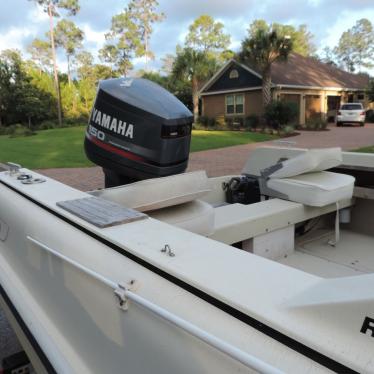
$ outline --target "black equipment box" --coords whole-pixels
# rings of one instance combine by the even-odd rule
[[[250,204],[262,201],[261,200],[261,197],[258,178],[245,175],[240,175],[242,176],[232,178],[228,183],[224,183],[223,188],[226,194],[226,202],[232,204],[238,203],[245,204]]]

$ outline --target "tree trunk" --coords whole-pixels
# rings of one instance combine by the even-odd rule
[[[84,104],[87,114],[89,110],[88,107],[88,99],[86,94],[84,94]]]
[[[145,40],[145,71],[148,71],[148,34],[146,29],[145,32],[144,36]]]
[[[123,70],[124,77],[126,78],[128,73],[128,70],[126,66]]]
[[[54,41],[53,20],[52,7],[52,3],[50,2],[48,6],[48,13],[50,21],[50,32],[51,46],[53,62],[54,74],[55,87],[57,95],[57,104],[58,118],[59,126],[62,126],[62,117],[61,102],[61,98],[59,86],[58,74],[56,58],[55,44]]]
[[[262,78],[262,93],[263,105],[263,109],[265,109],[268,104],[272,101],[271,98],[271,72],[270,68],[267,68],[267,69],[263,71]]]
[[[67,73],[68,77],[68,84],[70,88],[71,85],[71,79],[70,64],[70,57],[68,53],[67,55],[67,63],[68,75]]]
[[[196,78],[197,77],[192,77],[192,90],[193,108],[194,122],[196,123],[198,119],[199,115],[199,106],[198,87],[198,82]]]
[[[31,128],[31,118],[32,117],[28,116],[28,126],[30,130]]]

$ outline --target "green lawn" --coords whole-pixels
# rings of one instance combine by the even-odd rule
[[[353,150],[353,152],[368,153],[374,153],[374,146],[367,146],[369,147],[364,147],[357,149]]]
[[[194,130],[192,138],[191,151],[193,152],[205,150],[209,149],[220,148],[237,145],[259,142],[276,139],[278,137],[274,136],[265,134],[248,132],[228,131],[214,131]]]
[[[0,136],[0,162],[5,162],[10,161],[18,163],[25,167],[32,169],[43,168],[81,167],[93,165],[87,159],[84,152],[83,145],[85,126],[77,127],[47,130],[41,131],[35,136],[25,137],[9,138],[9,136]],[[221,131],[209,131],[195,130],[193,133],[191,149],[192,152],[210,149],[250,143],[274,139],[276,137],[264,134],[245,132]]]

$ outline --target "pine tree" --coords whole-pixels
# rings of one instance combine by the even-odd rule
[[[62,126],[62,113],[61,98],[58,75],[58,68],[56,58],[54,27],[53,23],[55,17],[59,17],[60,15],[58,11],[65,8],[69,15],[75,15],[80,9],[78,0],[28,0],[34,2],[41,6],[44,12],[48,14],[50,23],[50,28],[49,33],[51,45],[53,66],[54,74],[55,87],[57,98],[57,103],[58,121],[60,126]]]

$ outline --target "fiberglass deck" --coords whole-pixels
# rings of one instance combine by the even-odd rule
[[[347,230],[341,230],[341,235],[340,240],[336,247],[330,246],[327,242],[335,234],[330,230],[320,229],[313,232],[313,236],[297,241],[296,250],[293,254],[278,261],[281,263],[324,278],[332,278],[359,275],[369,273],[374,273],[374,238],[370,236]]]

